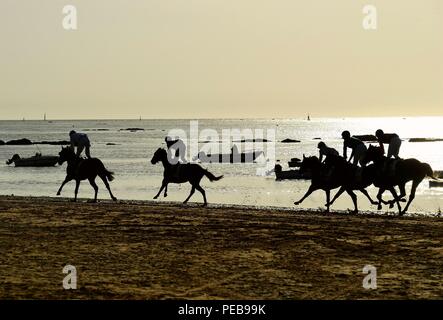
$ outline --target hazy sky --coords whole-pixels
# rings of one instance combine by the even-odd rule
[[[159,118],[270,117],[274,118],[315,116],[443,115],[443,1],[437,0],[189,0],[0,0],[0,119],[42,118],[45,111],[51,119],[70,118]],[[67,31],[62,28],[62,7],[68,4],[76,5],[78,12],[78,31]],[[364,4],[376,5],[378,12],[378,31],[365,31],[362,26]]]

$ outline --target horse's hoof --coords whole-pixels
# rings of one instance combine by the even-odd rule
[[[382,210],[382,206],[380,203],[377,208],[378,210]]]
[[[390,202],[389,207],[391,210],[394,206],[394,203],[392,202]]]
[[[55,195],[60,196],[62,194],[59,192]]]
[[[88,200],[88,203],[97,203],[97,200]]]
[[[165,194],[164,196],[166,199],[167,195],[167,194]]]
[[[203,207],[207,207],[207,205],[209,204],[205,203],[201,206]]]
[[[158,199],[158,196],[156,196],[153,198],[154,200]]]
[[[298,202],[294,202],[294,205],[298,206],[300,203]]]
[[[112,198],[113,201],[117,201],[117,198],[115,197]]]
[[[399,216],[404,216],[402,215],[406,214],[406,211],[401,211],[399,214]]]

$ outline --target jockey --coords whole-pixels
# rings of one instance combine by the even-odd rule
[[[186,156],[186,146],[184,142],[180,139],[177,136],[175,140],[168,136],[165,140],[167,146],[168,156],[168,160],[169,160],[171,164],[176,164],[180,159],[180,162],[184,164],[187,163]],[[174,154],[176,156],[173,159],[172,155]],[[177,156],[178,158],[179,159],[173,161]],[[174,153],[172,151],[174,149]]]
[[[384,144],[389,144],[387,156],[388,159],[392,157],[396,158],[394,159],[399,159],[399,152],[401,145],[401,140],[397,134],[393,133],[389,134],[390,133],[385,133],[380,129],[378,129],[375,134],[382,150],[383,150],[383,154],[385,154]]]
[[[77,148],[76,156],[79,158],[84,149],[85,153],[88,159],[92,158],[91,157],[90,152],[90,147],[91,145],[89,139],[87,135],[83,133],[78,133],[73,130],[69,133],[70,138],[71,148],[74,150],[76,146]]]
[[[352,152],[348,162],[352,162],[350,161],[353,160],[353,164],[356,165],[359,163],[363,168],[365,165],[362,161],[367,149],[365,145],[362,141],[357,138],[351,136],[350,132],[346,130],[342,132],[342,138],[344,139],[343,152],[343,156],[346,160],[347,158],[347,148],[353,149],[352,150]]]
[[[321,163],[323,159],[323,157],[327,158],[327,157],[332,155],[337,156],[339,156],[339,152],[335,149],[331,147],[328,147],[324,142],[320,142],[318,143],[319,155],[319,159]]]

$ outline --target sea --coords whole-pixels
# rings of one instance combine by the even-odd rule
[[[324,191],[316,191],[300,205],[296,207],[293,203],[301,198],[310,185],[310,181],[298,180],[276,181],[272,168],[277,161],[285,170],[289,169],[287,163],[291,158],[301,158],[305,155],[318,155],[317,143],[321,140],[342,153],[343,147],[341,132],[348,129],[353,135],[374,134],[379,127],[387,133],[396,132],[403,141],[400,153],[401,158],[415,158],[430,164],[434,170],[443,170],[443,142],[408,142],[412,138],[443,138],[443,117],[385,117],[377,118],[249,119],[217,119],[143,120],[46,120],[0,121],[0,140],[6,141],[25,138],[35,141],[52,141],[69,140],[69,131],[74,130],[87,134],[92,144],[91,155],[101,159],[109,170],[115,172],[115,180],[110,184],[116,197],[123,200],[152,200],[161,185],[163,170],[162,164],[153,165],[150,161],[157,148],[165,147],[165,137],[181,130],[196,147],[188,148],[189,153],[204,149],[208,133],[212,133],[213,148],[230,148],[236,139],[222,133],[243,132],[252,132],[257,143],[236,143],[240,151],[262,150],[266,153],[263,160],[256,163],[201,163],[203,167],[216,175],[223,175],[224,179],[212,183],[204,177],[202,184],[210,204],[322,210],[326,201]],[[21,146],[1,145],[0,153],[0,195],[56,197],[56,193],[66,174],[66,165],[42,168],[23,168],[7,165],[5,161],[18,153],[22,158],[32,156],[38,152],[44,155],[58,155],[62,146],[52,145],[37,145]],[[418,187],[416,198],[408,211],[425,215],[437,215],[443,207],[443,188],[430,188],[427,178]],[[180,202],[186,198],[191,188],[189,184],[174,185],[170,184],[167,198],[160,197],[157,201]],[[360,210],[381,213],[394,213],[395,209],[383,208],[380,212],[361,194],[357,192]],[[349,195],[343,194],[331,209],[341,211],[353,209]],[[79,198],[93,198],[93,190],[87,181],[81,184]],[[74,194],[74,181],[65,186],[62,196],[71,198]],[[99,199],[109,199],[108,193],[99,179]],[[190,202],[203,202],[201,194],[196,192]],[[367,189],[374,199],[378,190],[372,186]],[[300,141],[296,143],[281,143],[287,138]],[[125,130],[133,127],[142,130]],[[391,195],[386,193],[384,198],[389,199]],[[196,154],[188,154],[189,160]],[[409,193],[411,182],[406,186]],[[262,137],[270,142],[263,142]]]

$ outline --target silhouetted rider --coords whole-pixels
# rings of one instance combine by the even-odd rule
[[[399,153],[402,141],[396,133],[385,133],[380,129],[378,129],[375,134],[380,145],[383,151],[383,154],[385,154],[384,144],[388,144],[388,150],[387,157],[388,159],[392,157],[396,158],[394,159],[399,159]]]
[[[165,140],[167,146],[168,154],[168,160],[173,164],[177,162],[177,160],[171,160],[177,158],[182,163],[187,163],[186,156],[186,146],[184,142],[176,136],[175,140],[168,136]],[[171,157],[174,153],[175,157]]]
[[[319,159],[321,163],[323,159],[323,157],[327,158],[329,156],[339,156],[339,152],[335,149],[331,147],[328,147],[324,142],[320,142],[318,143],[319,155]]]
[[[343,156],[346,160],[347,158],[347,148],[353,149],[352,150],[352,152],[348,162],[352,162],[350,161],[353,160],[352,164],[356,165],[359,163],[364,168],[365,164],[361,162],[367,150],[366,146],[365,145],[362,141],[355,137],[352,137],[349,131],[346,131],[348,130],[342,132],[342,137],[344,140],[343,152]]]
[[[84,149],[86,154],[87,158],[91,159],[90,150],[91,145],[87,135],[83,133],[78,133],[73,130],[69,133],[70,139],[71,147],[74,151],[75,147],[77,147],[77,151],[76,153],[77,157],[80,157]]]

